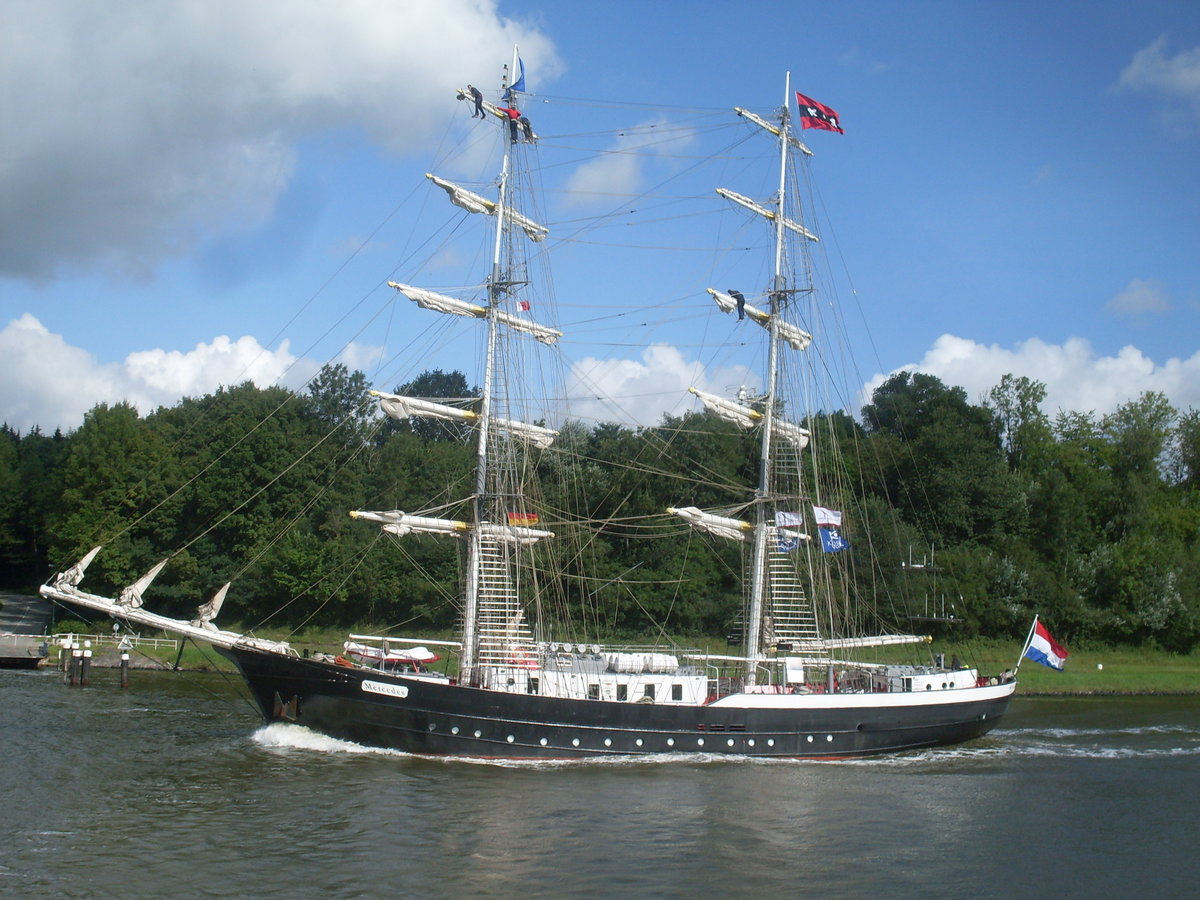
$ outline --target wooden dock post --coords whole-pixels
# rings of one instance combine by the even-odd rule
[[[85,641],[83,651],[80,684],[86,687],[89,683],[89,678],[92,654],[91,641]]]

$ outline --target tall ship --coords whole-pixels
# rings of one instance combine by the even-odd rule
[[[428,315],[469,321],[478,333],[482,379],[478,400],[467,404],[384,391],[373,392],[383,413],[396,420],[446,422],[474,445],[474,472],[469,495],[413,513],[394,509],[356,509],[349,514],[404,542],[424,535],[460,546],[459,635],[447,642],[389,634],[351,634],[338,654],[300,652],[288,643],[223,629],[216,624],[228,584],[186,620],[152,613],[143,602],[162,563],[112,598],[79,587],[98,548],[40,588],[46,598],[209,644],[237,666],[266,722],[290,722],[339,739],[421,755],[527,759],[718,755],[787,758],[844,758],[956,744],[983,736],[1000,722],[1016,689],[1015,678],[945,661],[924,649],[925,637],[877,628],[866,528],[857,523],[834,432],[804,394],[830,372],[814,348],[841,336],[820,333],[808,250],[819,238],[805,223],[796,195],[810,151],[797,137],[789,75],[782,105],[769,116],[734,108],[751,138],[777,147],[777,191],[764,201],[713,184],[729,210],[770,234],[765,283],[746,291],[714,287],[695,299],[739,320],[737,339],[757,341],[765,370],[758,383],[721,393],[696,386],[691,390],[711,415],[757,440],[756,482],[745,484],[739,503],[703,509],[690,485],[680,482],[678,502],[660,514],[699,534],[702,551],[730,541],[741,549],[742,605],[732,612],[728,653],[690,648],[664,638],[641,645],[601,643],[593,633],[571,634],[551,609],[570,578],[589,578],[561,532],[583,527],[548,509],[534,481],[546,454],[568,455],[556,426],[527,401],[539,352],[550,352],[564,332],[535,318],[543,307],[530,293],[530,255],[541,255],[549,230],[532,216],[514,167],[538,136],[516,113],[521,81],[506,78],[497,102],[488,102],[467,85],[460,93],[498,133],[503,158],[492,191],[477,190],[430,172],[430,187],[488,229],[492,253],[479,289],[470,299],[404,281],[388,284]],[[441,672],[432,663],[443,654],[457,663]]]

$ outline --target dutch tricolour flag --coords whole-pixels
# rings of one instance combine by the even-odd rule
[[[1069,655],[1067,651],[1051,637],[1049,633],[1039,621],[1035,620],[1034,628],[1028,645],[1025,651],[1024,656],[1043,665],[1062,671],[1066,659]]]

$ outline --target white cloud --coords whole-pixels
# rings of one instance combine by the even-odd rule
[[[602,155],[577,167],[565,185],[568,205],[583,205],[610,202],[614,199],[639,193],[645,181],[645,167],[650,160],[667,158],[687,147],[695,138],[690,129],[668,128],[665,121],[656,120],[645,122],[617,135],[613,148]]]
[[[642,351],[640,360],[586,358],[572,365],[568,380],[568,393],[572,400],[571,416],[588,421],[648,426],[660,423],[664,414],[678,415],[693,407],[692,398],[687,392],[689,386],[724,395],[744,384],[752,390],[757,389],[757,378],[744,367],[738,366],[708,370],[699,360],[687,360],[677,348],[666,344],[654,344]]]
[[[1160,36],[1149,45],[1137,51],[1129,65],[1121,72],[1118,83],[1120,87],[1157,90],[1168,95],[1200,103],[1200,48],[1183,51],[1173,57],[1167,57],[1164,53],[1167,41],[1166,36]]]
[[[60,335],[49,332],[37,318],[27,313],[0,330],[0,356],[6,360],[7,375],[0,383],[0,417],[10,426],[24,432],[37,425],[45,432],[74,430],[82,423],[84,414],[98,403],[131,402],[144,415],[163,405],[172,406],[184,396],[200,396],[219,387],[251,380],[263,387],[280,381],[300,386],[319,368],[314,362],[292,356],[286,342],[277,350],[264,349],[253,337],[217,337],[210,343],[201,343],[189,352],[150,350],[132,353],[121,363],[100,364],[90,352],[68,345]]]
[[[1114,296],[1106,305],[1108,309],[1121,313],[1135,315],[1144,313],[1165,312],[1171,309],[1170,300],[1162,284],[1154,279],[1132,279],[1127,288]]]
[[[1046,384],[1047,397],[1042,410],[1052,417],[1061,410],[1106,414],[1147,391],[1161,391],[1177,409],[1200,408],[1200,349],[1188,359],[1172,358],[1160,366],[1133,346],[1124,347],[1116,356],[1098,357],[1087,340],[1074,338],[1061,345],[1048,344],[1036,338],[1021,342],[1012,349],[986,345],[947,334],[940,336],[921,361],[901,368],[935,375],[948,385],[963,386],[971,402],[979,402],[990,388],[998,384],[1004,374],[1022,375]],[[864,388],[864,399],[888,377],[877,374]]]
[[[161,261],[186,253],[197,241],[257,225],[269,217],[293,174],[298,140],[331,129],[360,127],[391,152],[405,153],[439,128],[452,90],[468,79],[498,86],[497,49],[519,43],[530,76],[543,84],[561,69],[549,39],[536,29],[500,15],[497,0],[254,0],[208,0],[202,3],[166,3],[150,0],[98,3],[61,0],[7,0],[0,37],[0,127],[5,135],[0,170],[0,233],[0,275],[44,281],[68,269],[74,274],[93,269],[148,279]]]

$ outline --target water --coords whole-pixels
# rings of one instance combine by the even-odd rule
[[[115,672],[95,672],[89,688],[67,688],[55,672],[0,672],[0,896],[118,897],[378,897],[388,895],[519,897],[668,897],[788,895],[814,897],[1194,897],[1200,871],[1191,841],[1200,830],[1200,698],[1018,699],[1001,729],[966,747],[854,762],[636,761],[533,763],[427,760],[335,742],[292,726],[262,726],[236,686],[218,675],[134,672],[130,690],[119,690]]]

